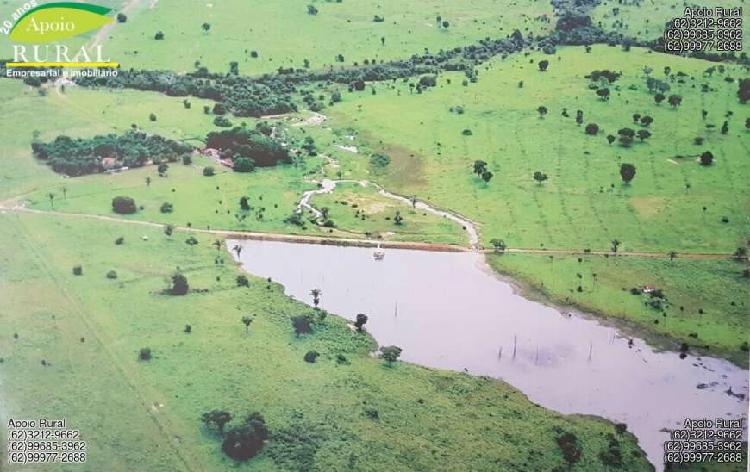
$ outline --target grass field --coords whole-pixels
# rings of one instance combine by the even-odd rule
[[[742,76],[742,69],[728,65],[724,74],[703,75],[708,63],[634,50],[627,52],[599,45],[589,55],[580,48],[564,48],[552,59],[548,72],[539,72],[534,62],[543,55],[517,56],[488,63],[477,84],[462,85],[460,74],[443,74],[436,89],[413,95],[405,84],[379,86],[376,94],[345,94],[343,102],[328,110],[332,126],[347,130],[362,149],[388,153],[392,160],[384,173],[372,175],[357,155],[338,153],[343,175],[365,175],[389,188],[458,211],[478,223],[483,243],[501,237],[511,247],[608,251],[614,238],[620,241],[619,251],[730,253],[744,244],[750,228],[750,190],[745,183],[750,175],[750,134],[743,125],[750,111],[736,100],[736,84],[724,80]],[[555,285],[545,257],[516,256],[496,262],[496,267],[544,289],[554,299],[632,322],[649,334],[667,334],[692,345],[705,344],[745,366],[748,354],[738,349],[750,332],[745,303],[750,293],[746,279],[741,279],[742,264],[732,262],[624,261],[590,260],[599,276],[598,291],[568,292],[577,289],[575,258],[555,264]],[[621,289],[653,284],[665,289],[673,304],[667,312],[681,322],[653,324],[653,313]],[[627,125],[639,129],[631,120],[634,113],[652,115],[651,138],[627,148],[606,142],[605,136]],[[655,104],[645,88],[644,66],[685,98],[678,109]],[[589,90],[586,73],[606,68],[623,72],[606,103]],[[472,173],[472,162],[482,158],[495,175],[488,185]],[[628,186],[620,181],[619,166],[623,162],[636,165],[636,177]],[[717,158],[709,168],[698,164],[695,155],[710,149]],[[664,66],[685,73],[684,83],[664,77]],[[594,122],[601,128],[596,136],[585,135],[583,127]],[[531,176],[538,169],[550,177],[539,185]],[[574,117],[578,109],[584,112],[583,125],[577,127]],[[731,123],[726,136],[718,131],[725,118]],[[536,109],[542,104],[550,111],[542,119]],[[706,141],[699,147],[692,142],[698,135]],[[462,115],[449,110],[462,106]],[[711,315],[696,316],[700,308]],[[699,92],[705,82],[711,91]],[[560,116],[565,107],[571,117]],[[687,313],[677,310],[684,303]]]
[[[517,28],[524,32],[543,33],[552,27],[550,23],[535,19],[543,15],[552,16],[551,3],[541,0],[514,0],[513,7],[520,15],[506,11],[499,0],[474,0],[455,2],[432,0],[411,4],[390,0],[380,1],[368,0],[333,2],[309,1],[319,12],[314,16],[307,14],[307,3],[294,0],[261,1],[234,0],[215,2],[204,0],[159,0],[138,2],[127,23],[120,24],[111,30],[106,50],[111,57],[127,67],[164,70],[193,71],[196,60],[216,73],[228,71],[230,61],[238,62],[241,73],[251,75],[275,71],[280,67],[302,68],[306,58],[311,69],[322,69],[332,66],[362,64],[365,59],[377,61],[408,57],[427,48],[432,51],[470,44],[486,37],[504,37]],[[436,16],[450,23],[447,29],[437,27]],[[164,32],[166,38],[162,42],[153,39],[157,31]],[[384,22],[373,22],[375,15],[383,17]],[[207,33],[202,28],[203,22],[211,25]],[[344,62],[335,61],[338,54],[344,55]],[[258,58],[251,57],[252,51],[257,51]]]
[[[60,216],[0,214],[0,245],[15,249],[1,253],[0,304],[4,327],[0,336],[3,407],[0,416],[63,416],[85,436],[89,446],[88,470],[223,470],[231,465],[221,454],[218,440],[202,426],[199,417],[204,411],[223,407],[239,416],[255,410],[263,412],[275,436],[260,457],[239,467],[243,470],[459,470],[549,470],[564,463],[554,438],[562,431],[574,431],[583,449],[579,470],[601,470],[598,453],[609,446],[604,433],[613,432],[613,425],[593,418],[564,417],[531,405],[520,393],[499,382],[401,364],[389,368],[367,354],[374,346],[370,338],[351,331],[342,319],[330,315],[311,335],[295,339],[289,318],[312,309],[283,296],[280,286],[253,278],[249,288],[236,288],[234,278],[239,272],[224,252],[216,253],[209,238],[199,236],[198,246],[185,245],[182,232],[168,239],[158,228],[146,229],[99,221],[83,221]],[[178,267],[192,287],[209,290],[180,297],[160,294]],[[616,436],[627,462],[622,470],[647,470],[645,459],[635,451],[631,435]],[[317,363],[309,365],[301,358],[310,349],[322,354]],[[153,350],[151,361],[138,361],[138,351],[145,346]],[[255,319],[247,333],[239,318],[249,314]],[[71,267],[82,264],[83,276],[73,276]],[[104,276],[110,269],[118,272],[116,281]],[[370,419],[367,410],[377,410],[379,419]],[[182,333],[185,323],[193,325],[191,334]],[[125,238],[122,246],[113,244],[117,236]],[[347,361],[338,364],[336,355],[343,355]],[[217,256],[226,262],[216,265]]]
[[[726,357],[738,364],[747,367],[748,352],[740,347],[747,339],[748,325],[748,281],[741,276],[742,264],[732,261],[681,260],[665,261],[652,259],[525,255],[491,255],[488,259],[491,266],[502,273],[509,274],[544,297],[565,305],[574,305],[588,312],[627,321],[638,335],[646,334],[655,345],[675,349],[676,345],[658,338],[664,335],[679,339],[711,355]],[[668,302],[663,312],[646,304],[651,299],[646,295],[632,295],[630,289],[650,285],[663,289]]]
[[[736,83],[726,83],[723,78],[740,76],[742,71],[729,66],[724,76],[701,77],[707,63],[633,50],[629,53],[597,45],[589,55],[580,48],[562,49],[544,74],[530,61],[543,59],[543,55],[520,56],[494,61],[481,71],[479,83],[463,87],[461,74],[443,74],[436,89],[412,96],[405,85],[379,87],[377,96],[349,94],[329,112],[336,125],[353,127],[371,147],[384,149],[394,160],[380,183],[403,194],[415,194],[440,206],[448,206],[479,222],[484,241],[498,236],[514,247],[542,247],[607,249],[615,237],[622,242],[621,250],[731,252],[742,243],[750,227],[750,191],[741,177],[750,175],[750,162],[747,158],[750,135],[743,126],[748,110],[736,101]],[[671,82],[672,92],[684,96],[680,109],[672,109],[665,103],[657,106],[645,89],[643,66],[651,66],[660,77],[665,64],[688,75],[685,85]],[[608,144],[605,136],[631,124],[633,113],[649,114],[655,119],[649,130],[654,135],[644,143],[637,142],[630,148]],[[607,67],[624,73],[612,87],[612,98],[604,103],[588,87],[587,73]],[[479,158],[486,161],[495,178],[488,185],[472,173],[472,163]],[[621,184],[618,168],[621,162],[634,163],[638,172],[630,185]],[[574,119],[577,109],[584,111],[584,124],[597,123],[601,130],[597,136],[587,136]],[[703,150],[712,150],[717,160],[711,168],[698,165],[694,158]],[[728,135],[721,135],[718,129],[727,112],[733,111]],[[539,186],[531,177],[538,170],[546,173],[550,179]],[[692,88],[706,82],[715,91],[702,93]],[[550,110],[542,119],[536,110],[542,104]],[[464,106],[464,114],[450,113],[450,107]],[[706,138],[702,146],[692,144],[697,135]],[[709,112],[705,123],[701,118],[701,108]],[[560,116],[565,107],[571,118]]]

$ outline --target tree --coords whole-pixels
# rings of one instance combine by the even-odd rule
[[[181,159],[182,159],[182,161],[183,165],[188,166],[192,164],[192,156],[189,154],[184,154]]]
[[[548,108],[542,105],[537,108],[537,110],[540,116],[540,118],[543,118],[548,112]]]
[[[318,14],[318,10],[314,5],[310,4],[307,7],[307,11],[308,15],[314,16]]]
[[[750,98],[750,78],[749,78],[739,80],[738,87],[737,95],[740,102],[744,105]]]
[[[504,252],[506,248],[506,244],[504,240],[502,239],[492,239],[491,238],[490,243],[493,247],[496,253],[497,252]]]
[[[444,29],[448,29],[450,25],[450,24],[447,20],[443,20],[441,24]]]
[[[538,65],[539,71],[541,71],[543,72],[547,70],[549,65],[549,61],[545,59],[546,60],[543,60],[539,61]]]
[[[118,23],[124,23],[127,21],[127,17],[126,15],[122,13],[118,13],[116,17]]]
[[[576,115],[576,122],[579,126],[580,125],[583,123],[584,115],[582,110],[577,110]]]
[[[203,422],[207,428],[215,428],[223,436],[225,425],[231,421],[233,417],[231,413],[223,410],[213,410],[203,414],[201,418]]]
[[[386,361],[387,365],[390,366],[398,360],[403,350],[400,347],[393,345],[381,347],[382,358]]]
[[[243,324],[244,324],[246,329],[246,333],[248,332],[250,324],[254,321],[253,320],[250,316],[243,316],[241,320]]]
[[[729,127],[728,122],[729,121],[725,120],[722,125],[721,129],[721,133],[722,135],[726,135],[728,132]]]
[[[172,236],[174,230],[174,226],[170,224],[168,224],[164,226],[164,231],[165,235],[170,236]]]
[[[581,448],[578,444],[576,435],[570,432],[566,432],[556,438],[556,441],[565,461],[568,465],[569,469],[572,469],[573,465],[580,461],[582,452]]]
[[[322,291],[317,288],[313,288],[310,293],[313,298],[313,303],[315,308],[318,308],[318,306],[320,302],[320,296],[322,295]]]
[[[637,124],[641,118],[642,115],[638,113],[636,113],[632,116],[634,124]]]
[[[316,351],[308,351],[304,356],[303,358],[305,362],[311,363],[315,363],[317,358],[320,354]]]
[[[149,187],[152,181],[152,180],[150,176],[148,176],[145,178],[145,182],[148,188]]]
[[[586,125],[585,130],[586,134],[592,135],[596,135],[598,133],[599,129],[598,125],[594,123],[590,123]]]
[[[636,169],[634,165],[626,163],[622,163],[620,168],[620,172],[621,178],[624,183],[629,184],[635,176],[636,172]]]
[[[661,93],[659,93],[654,95],[654,100],[657,105],[658,105],[665,100],[666,96]]]
[[[238,287],[249,287],[250,283],[248,277],[244,275],[238,275],[236,278],[236,283]]]
[[[147,361],[151,360],[152,356],[152,353],[150,348],[146,347],[145,348],[141,348],[139,352],[139,359],[142,361]]]
[[[79,276],[83,275],[83,270],[81,265],[77,265],[73,267],[72,270],[73,275]]]
[[[50,202],[51,207],[55,208],[54,207],[54,199],[55,197],[53,193],[48,193],[48,195],[47,195]]]
[[[647,115],[645,115],[641,117],[640,120],[641,125],[648,127],[654,120],[651,116]]]
[[[155,34],[154,39],[157,40],[163,40],[165,36],[163,32],[161,31],[159,31]]]
[[[395,216],[394,219],[394,223],[398,226],[404,225],[403,224],[404,219],[403,217],[400,212],[401,211],[397,211]]]
[[[712,164],[714,157],[711,151],[704,151],[700,156],[700,164],[704,166],[708,166],[712,165]]]
[[[620,240],[614,239],[611,242],[611,251],[615,253],[617,253],[618,248],[621,244]]]
[[[210,177],[215,175],[215,171],[213,167],[209,166],[205,166],[207,167],[204,167],[202,172],[203,176]]]
[[[485,161],[481,160],[475,160],[473,166],[473,172],[478,175],[481,176],[481,174],[487,170],[486,168],[487,164]]]
[[[614,135],[610,134],[608,135],[607,136],[607,140],[610,145],[616,140],[616,137]]]
[[[120,214],[132,214],[136,212],[137,208],[134,199],[124,196],[118,196],[113,198],[112,203],[112,207],[114,212]]]
[[[295,331],[296,336],[298,337],[303,334],[307,334],[312,332],[312,328],[311,319],[309,315],[297,315],[299,316],[292,317],[291,320],[292,325]]]
[[[669,259],[670,257],[670,261],[675,260],[673,259],[677,258],[678,254],[676,251],[671,251],[668,254]]]
[[[165,202],[161,205],[160,210],[160,212],[165,214],[168,213],[172,213],[173,211],[173,204],[169,202]]]
[[[548,177],[544,172],[540,171],[535,171],[533,174],[533,179],[540,185],[545,181],[549,178]]]
[[[748,117],[745,122],[745,128],[748,130],[750,130],[750,117]]]
[[[610,96],[610,92],[609,88],[600,88],[602,89],[597,89],[596,94],[603,100],[601,101],[605,101],[609,100]]]
[[[171,277],[172,285],[168,293],[175,295],[183,295],[187,294],[189,289],[189,285],[186,277],[180,273],[176,273]]]
[[[626,127],[619,129],[618,132],[620,142],[623,146],[628,147],[631,145],[635,136],[635,132],[633,129]]]
[[[368,316],[366,314],[360,313],[356,315],[356,321],[354,322],[354,326],[355,326],[358,332],[362,332],[364,326],[368,320]]]
[[[492,178],[494,175],[491,171],[487,170],[486,170],[482,173],[481,177],[485,183],[489,183]]]
[[[209,23],[205,22],[201,26],[204,31],[204,32],[208,33],[211,27],[211,26]]]
[[[638,137],[642,142],[646,139],[648,139],[651,135],[651,134],[648,130],[644,129],[640,129],[636,133]]]
[[[237,461],[245,461],[255,456],[263,447],[266,440],[269,436],[269,432],[264,418],[260,413],[255,412],[248,416],[243,424],[231,428],[227,433],[222,444],[222,451],[231,458]]]
[[[673,108],[677,108],[681,103],[683,98],[679,95],[670,95],[668,98],[668,102]]]
[[[249,198],[246,196],[242,196],[240,199],[240,209],[244,211],[249,211],[251,208],[249,204]]]

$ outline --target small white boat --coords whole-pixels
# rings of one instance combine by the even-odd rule
[[[380,244],[378,243],[377,249],[373,252],[373,257],[375,261],[381,261],[383,260],[385,256],[385,252],[380,248]]]

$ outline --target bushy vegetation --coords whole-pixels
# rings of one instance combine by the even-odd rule
[[[229,158],[234,160],[235,170],[240,171],[250,171],[255,166],[264,167],[277,165],[279,163],[287,163],[292,160],[288,150],[269,136],[260,131],[241,127],[236,127],[229,130],[223,130],[209,133],[207,137],[207,147],[216,149],[220,151],[222,158]]]
[[[165,161],[176,162],[184,154],[193,150],[190,146],[158,136],[132,130],[120,135],[112,134],[95,136],[89,139],[77,138],[61,135],[52,141],[47,143],[36,141],[32,143],[32,149],[35,156],[52,167],[54,171],[71,176],[78,176],[100,172],[112,168],[123,167],[140,167],[150,161],[157,162]]]

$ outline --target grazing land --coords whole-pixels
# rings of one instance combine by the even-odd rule
[[[328,243],[339,238],[463,246],[465,250],[486,249],[489,266],[520,284],[530,298],[579,308],[661,348],[722,357],[745,369],[748,363],[750,281],[747,254],[750,219],[750,105],[737,100],[740,80],[750,78],[746,57],[716,62],[664,54],[628,43],[536,47],[535,38],[559,32],[556,15],[573,10],[600,28],[643,42],[659,37],[666,20],[682,14],[676,2],[552,2],[544,0],[314,1],[104,1],[127,19],[72,41],[104,44],[108,55],[125,68],[183,74],[206,66],[214,83],[176,97],[151,91],[0,79],[0,97],[5,115],[0,137],[0,417],[66,417],[89,441],[89,470],[425,470],[652,470],[635,437],[622,426],[600,418],[560,414],[540,407],[504,381],[385,360],[376,340],[339,317],[288,297],[279,283],[247,275],[235,264],[221,236],[205,230],[307,235]],[[175,160],[146,155],[146,165],[124,169],[99,149],[97,172],[75,178],[58,174],[31,150],[58,137],[84,138],[128,132],[164,137],[196,148]],[[270,432],[251,461],[235,461],[221,451],[225,434],[200,421],[211,410],[231,411],[233,432],[247,428],[246,415],[261,411]],[[208,132],[254,129],[290,156],[289,162],[259,168],[248,149],[206,149]],[[283,94],[298,112],[253,118],[226,112],[254,110],[258,96],[241,94],[257,79],[272,101]],[[471,247],[465,227],[377,192],[381,188],[469,219],[479,232],[479,248]],[[343,80],[368,66],[417,57],[389,80]],[[521,52],[474,58],[477,46],[513,37]],[[339,181],[334,191],[313,195],[309,203],[318,211],[297,211],[304,194],[320,188],[327,179]],[[213,94],[218,83],[246,108],[229,108]],[[132,198],[132,211],[119,212],[116,197]],[[452,52],[455,61],[435,67],[436,57]],[[434,66],[436,74],[404,73]],[[308,78],[329,70],[326,81]]]

